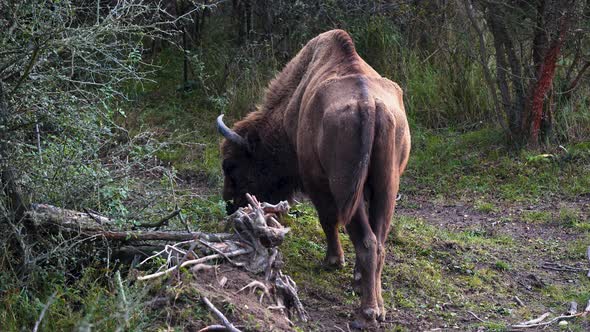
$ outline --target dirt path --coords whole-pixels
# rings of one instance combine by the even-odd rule
[[[579,307],[584,307],[590,295],[589,278],[585,276],[590,266],[584,250],[590,243],[587,229],[581,229],[568,224],[563,211],[574,211],[579,222],[588,222],[590,213],[590,198],[584,197],[569,201],[556,201],[527,205],[495,203],[494,211],[481,212],[470,204],[437,204],[426,198],[406,197],[396,211],[397,218],[409,223],[409,228],[401,230],[401,236],[408,235],[410,243],[402,238],[402,244],[391,244],[384,274],[384,290],[390,309],[387,322],[381,325],[380,330],[439,331],[448,329],[481,331],[502,330],[508,325],[535,318],[545,312],[552,312],[552,316],[566,312],[569,300],[577,300]],[[305,330],[328,331],[347,331],[347,325],[357,304],[354,296],[346,296],[351,292],[349,284],[339,285],[340,293],[306,284],[302,288],[304,303],[312,317],[312,323],[305,325]],[[578,319],[568,324],[571,331],[589,331],[590,327],[589,319]],[[434,279],[419,280],[422,274],[431,274],[440,279],[432,288],[428,283]],[[535,213],[540,212],[543,220],[534,220]],[[545,330],[560,330],[555,323]],[[427,254],[415,254],[416,246]],[[397,272],[409,268],[416,272]],[[524,305],[517,304],[516,296]],[[408,230],[419,234],[414,237]]]

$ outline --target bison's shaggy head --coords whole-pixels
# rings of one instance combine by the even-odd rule
[[[260,128],[250,119],[243,120],[243,124],[248,124],[235,131],[229,128],[222,121],[223,114],[217,118],[217,129],[226,139],[221,145],[222,165],[224,175],[223,198],[226,202],[228,215],[234,212],[239,208],[247,205],[245,194],[249,193],[254,195],[261,201],[272,203],[277,203],[282,200],[289,199],[297,186],[295,164],[292,160],[291,153],[286,151],[285,144],[276,141],[266,142],[269,138],[263,137],[264,128]]]
[[[247,204],[245,194],[248,193],[260,192],[258,184],[255,163],[256,158],[253,143],[226,126],[223,121],[223,114],[217,118],[217,129],[226,139],[222,145],[222,166],[224,177],[223,198],[226,202],[227,213],[230,214],[236,211],[238,208]]]

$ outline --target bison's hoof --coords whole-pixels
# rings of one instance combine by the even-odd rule
[[[384,308],[380,308],[380,311],[376,318],[378,322],[384,322],[386,319],[386,310]]]
[[[324,259],[323,266],[326,269],[331,270],[335,270],[343,268],[345,265],[345,261],[343,256],[329,256]]]
[[[353,330],[373,330],[377,328],[378,324],[376,320],[374,319],[358,318],[351,323],[350,326]]]
[[[362,309],[362,317],[368,320],[375,320],[379,315],[379,309],[377,308],[365,308],[367,309]]]

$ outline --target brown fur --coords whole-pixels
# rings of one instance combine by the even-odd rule
[[[356,250],[355,281],[360,282],[361,294],[361,323],[374,323],[375,318],[383,318],[385,313],[381,292],[381,274],[384,256],[384,244],[393,214],[400,176],[405,168],[410,152],[410,136],[402,99],[402,92],[398,85],[382,77],[360,58],[349,35],[343,30],[331,30],[311,40],[270,84],[260,108],[235,124],[234,130],[248,142],[248,149],[226,140],[222,144],[222,154],[225,179],[223,196],[228,202],[228,213],[245,204],[244,194],[248,191],[264,201],[274,202],[290,198],[294,191],[301,190],[308,194],[316,208],[328,242],[326,261],[328,265],[343,266],[344,260],[337,232],[338,225],[345,225]]]

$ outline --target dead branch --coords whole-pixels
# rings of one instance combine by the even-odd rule
[[[537,318],[518,324],[516,325],[527,325],[525,326],[536,324],[542,321],[550,315],[550,313],[548,312],[543,314]],[[520,327],[515,325],[514,325],[513,327]]]
[[[198,332],[223,332],[227,331],[227,327],[222,325],[212,325],[208,326],[199,330]]]
[[[106,218],[105,217],[96,212],[91,210],[92,209],[84,208],[83,207],[83,211],[87,213],[86,214],[94,220],[99,224],[102,224],[102,221],[100,217]]]
[[[561,315],[553,318],[547,321],[543,321],[550,315],[550,313],[546,313],[542,315],[537,318],[521,323],[510,326],[510,327],[515,328],[530,328],[537,327],[546,326],[559,321],[588,315],[590,312],[590,299],[587,305],[583,312],[577,312],[577,302],[571,302],[567,314]]]
[[[158,221],[153,223],[143,223],[138,225],[137,227],[148,228],[154,228],[157,230],[164,225],[167,225],[170,220],[180,214],[181,210],[180,209],[176,209],[171,213],[164,217]]]
[[[244,263],[239,263],[235,262],[228,256],[223,252],[214,246],[210,243],[206,241],[200,239],[199,242],[217,253],[221,255],[230,263],[235,266],[239,266],[238,267],[244,266]]]
[[[263,280],[255,280],[240,289],[238,293],[249,289],[252,295],[258,288],[263,292],[258,300],[261,304],[266,295],[274,305],[268,310],[279,310],[287,315],[285,319],[291,324],[290,316],[294,314],[302,321],[307,321],[308,317],[297,294],[297,286],[291,278],[281,272],[282,262],[278,247],[290,229],[281,225],[280,217],[288,212],[290,206],[286,201],[275,204],[261,203],[253,196],[247,195],[249,205],[240,209],[226,219],[228,228],[233,228],[235,234],[217,233],[191,232],[186,224],[188,232],[156,230],[119,230],[113,220],[88,209],[83,212],[64,209],[44,204],[35,204],[26,216],[38,226],[88,236],[129,243],[135,241],[166,241],[151,244],[143,251],[132,245],[120,248],[130,247],[129,255],[135,258],[136,253],[146,257],[136,266],[140,266],[161,256],[166,261],[154,272],[136,278],[141,281],[178,273],[182,267],[191,267],[190,271],[194,274],[217,267],[211,261],[221,259],[250,272],[264,275]],[[178,207],[171,213],[155,223],[144,223],[137,226],[144,228],[158,228],[164,226],[171,218],[182,215]],[[218,315],[224,322],[223,330],[238,331],[229,322]],[[211,325],[203,331],[219,330],[220,325]],[[220,282],[221,288],[228,281],[224,276]],[[169,282],[173,282],[176,278],[170,278]],[[177,242],[172,245],[165,242]]]
[[[195,273],[204,270],[210,270],[215,268],[215,266],[201,263],[196,265],[191,268],[191,271]]]
[[[517,296],[514,296],[515,301],[520,305],[520,306],[525,307],[525,305],[523,301]]]
[[[260,206],[265,213],[273,213],[279,215],[283,215],[287,213],[289,211],[290,207],[287,201],[282,201],[274,205],[265,202],[261,203]]]
[[[476,319],[481,322],[485,323],[485,321],[477,316],[476,314],[471,311],[466,311]]]
[[[37,332],[41,322],[43,319],[49,307],[54,301],[57,294],[57,291],[54,291],[43,308],[38,319],[37,320],[33,329],[33,332]]]
[[[545,269],[557,271],[572,272],[577,272],[582,271],[585,269],[564,265],[557,263],[549,262],[545,262],[540,266]]]
[[[219,254],[215,254],[197,259],[185,261],[179,265],[174,266],[164,271],[159,272],[147,275],[138,277],[138,280],[147,280],[159,277],[167,274],[179,268],[187,266],[194,265],[218,258],[222,258],[223,256]],[[227,253],[226,252],[226,256],[231,257],[237,256],[249,253],[253,250],[249,249],[240,249],[233,252]]]
[[[297,287],[294,281],[288,276],[279,271],[275,281],[276,292],[279,294],[281,301],[278,301],[278,305],[284,305],[288,310],[294,309],[298,315],[299,319],[303,321],[303,322],[307,322],[308,316],[297,294]]]
[[[223,276],[218,282],[219,286],[222,288],[224,288],[228,280],[227,277]]]
[[[213,305],[207,297],[203,296],[202,299],[203,301],[216,316],[222,321],[224,326],[231,332],[241,332],[239,329],[235,328],[235,326]]]
[[[72,229],[84,229],[88,231],[97,231],[102,230],[103,225],[112,224],[112,220],[106,217],[97,214],[82,212],[59,208],[48,204],[32,204],[30,210],[25,213],[25,217],[32,221],[36,227],[46,226],[49,224],[56,224],[62,227]]]
[[[175,231],[125,231],[115,230],[115,226],[113,220],[87,209],[83,212],[65,209],[46,204],[32,204],[31,209],[25,213],[25,217],[32,221],[36,227],[56,227],[63,230],[81,233],[91,236],[94,235],[99,235],[109,240],[122,241],[152,241],[156,240],[167,241],[183,241],[199,239],[204,239],[211,242],[221,242],[229,239],[234,235],[226,233],[212,233],[194,232],[190,233]],[[162,224],[180,213],[180,208],[156,223],[152,224],[143,224],[143,227],[158,227],[158,224]]]

